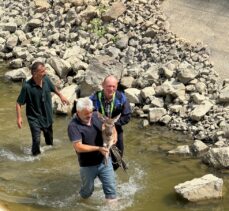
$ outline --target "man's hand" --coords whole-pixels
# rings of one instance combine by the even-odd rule
[[[22,128],[22,122],[23,122],[21,117],[19,117],[18,116],[17,121],[18,128]]]
[[[60,98],[62,103],[65,105],[65,104],[69,105],[69,102],[67,98],[62,95]]]
[[[22,124],[21,109],[21,105],[18,103],[16,103],[16,107],[17,121],[18,128],[22,128]]]
[[[107,148],[103,147],[99,147],[100,154],[101,152],[102,154],[102,155],[106,157],[109,153],[109,150]]]
[[[56,86],[55,88],[55,95],[56,93],[59,97],[61,101],[65,106],[65,104],[69,105],[69,102],[66,97],[65,98],[57,88]]]

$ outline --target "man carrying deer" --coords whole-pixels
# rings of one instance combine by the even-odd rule
[[[76,106],[76,114],[73,118],[69,124],[68,129],[68,135],[70,140],[73,144],[73,146],[77,154],[80,167],[81,185],[80,194],[82,198],[86,198],[90,197],[94,190],[94,181],[97,176],[102,183],[103,190],[106,198],[109,202],[116,198],[116,185],[114,171],[112,165],[111,159],[109,155],[109,149],[103,146],[102,131],[102,123],[98,116],[98,112],[93,112],[93,106],[92,101],[88,98],[78,98]],[[112,128],[112,137],[113,143],[110,144],[115,144],[117,137],[116,130]],[[104,162],[104,157],[106,158],[106,162]]]

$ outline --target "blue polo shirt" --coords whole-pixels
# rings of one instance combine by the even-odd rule
[[[53,123],[53,113],[52,109],[51,92],[55,92],[55,87],[48,77],[46,75],[43,79],[43,82],[42,87],[38,86],[32,78],[27,81],[25,81],[23,85],[20,93],[18,97],[17,102],[18,104],[22,105],[26,104],[26,114],[28,121],[30,125],[39,127],[43,128],[48,127]]]
[[[98,112],[93,112],[90,126],[83,124],[77,116],[72,119],[68,126],[68,135],[71,142],[76,142],[80,141],[84,144],[95,146],[103,146],[102,133],[101,134],[102,123],[99,119],[97,113]],[[80,166],[84,167],[87,166],[91,166],[100,164],[102,162],[104,158],[102,154],[98,151],[92,151],[94,152],[89,152],[77,153]]]

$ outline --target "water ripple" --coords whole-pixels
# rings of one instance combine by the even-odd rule
[[[4,149],[0,149],[0,158],[13,161],[31,162],[33,162],[35,160],[40,160],[40,157],[38,156],[35,157],[30,155],[23,155],[21,156],[16,154],[11,151]]]

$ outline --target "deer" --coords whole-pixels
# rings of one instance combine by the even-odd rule
[[[110,152],[111,150],[116,159],[119,165],[125,170],[127,169],[127,167],[124,161],[123,161],[118,148],[114,145],[116,143],[117,139],[117,133],[115,128],[115,124],[118,120],[120,118],[121,114],[113,118],[110,118],[105,116],[98,112],[98,115],[103,124],[102,126],[102,130],[103,146],[107,148],[109,151]],[[107,166],[109,155],[109,154],[107,154],[104,159],[105,166],[106,164]]]

